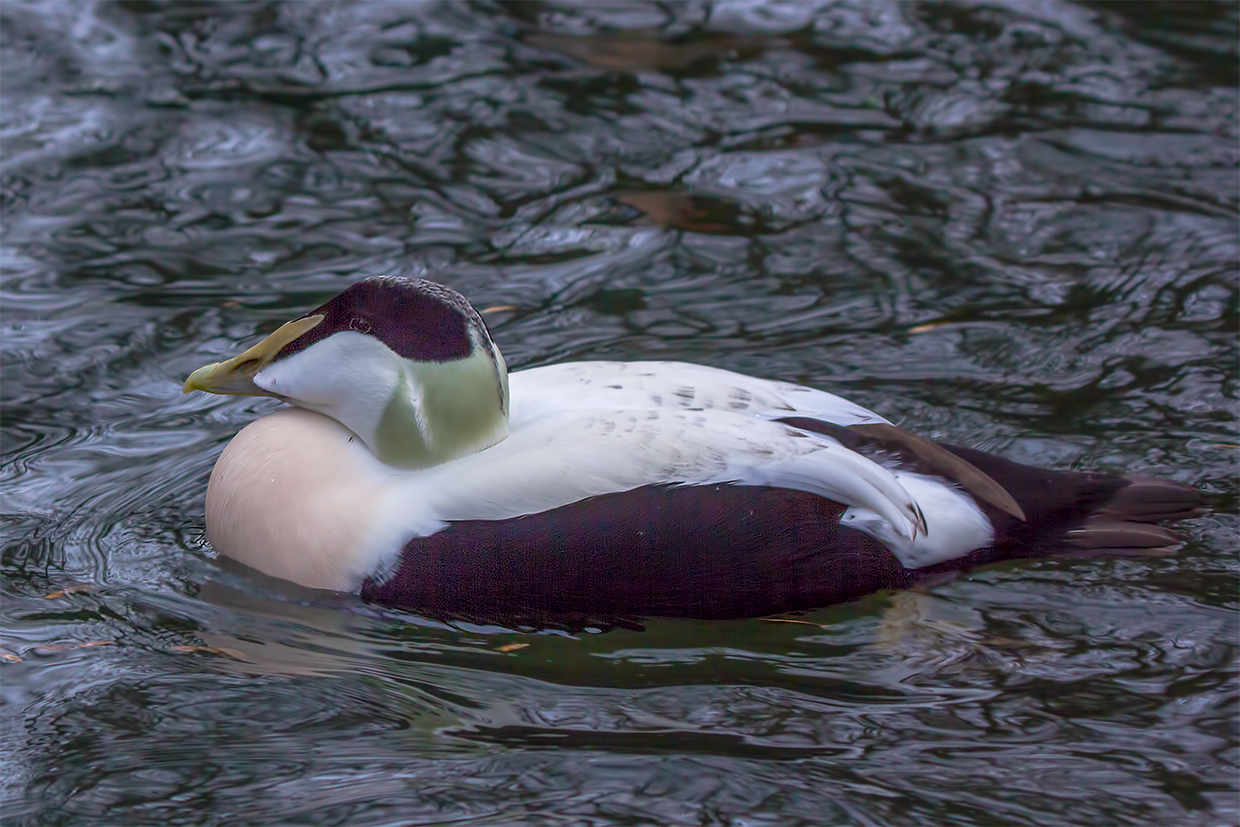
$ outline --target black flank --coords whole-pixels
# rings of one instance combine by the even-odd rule
[[[851,600],[879,590],[906,588],[914,578],[882,544],[867,535],[838,524],[844,506],[813,494],[777,488],[727,485],[654,486],[601,496],[533,515],[499,521],[463,521],[407,544],[396,572],[385,581],[367,580],[360,595],[367,601],[425,614],[541,618],[578,614],[621,617],[739,618],[802,610]]]
[[[994,545],[952,560],[914,570],[906,569],[886,547],[866,534],[840,525],[845,506],[813,494],[779,488],[729,485],[653,486],[593,498],[540,513],[501,521],[462,521],[407,545],[393,574],[385,580],[367,579],[360,594],[366,601],[428,615],[539,623],[566,617],[619,618],[657,617],[740,618],[799,611],[849,601],[880,590],[900,589],[1006,559],[1162,548],[1179,542],[1174,531],[1150,523],[1200,516],[1204,504],[1201,492],[1180,483],[1034,468],[968,448],[944,444],[940,447],[1012,494],[1025,516],[1024,521],[987,501],[977,502],[995,528]],[[797,419],[791,426],[835,435],[838,426]],[[952,482],[953,463],[936,462],[932,471]]]

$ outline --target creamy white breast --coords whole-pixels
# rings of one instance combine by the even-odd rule
[[[373,551],[376,507],[393,478],[391,471],[374,457],[353,433],[332,419],[303,409],[288,407],[249,424],[227,446],[211,473],[206,500],[208,538],[218,552],[263,572],[314,588],[351,590],[380,563]]]

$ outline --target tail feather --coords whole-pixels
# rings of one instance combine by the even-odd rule
[[[1170,481],[1136,477],[1129,480],[1130,484],[1118,491],[1098,512],[1102,515],[1110,515],[1125,521],[1144,523],[1171,522],[1203,516],[1207,511],[1201,492],[1186,484]]]
[[[889,425],[863,425],[841,426],[801,416],[779,420],[790,426],[831,436],[850,449],[867,455],[876,452],[914,472],[950,480],[972,497],[994,528],[993,545],[958,558],[917,569],[923,577],[939,570],[967,568],[1001,560],[1064,554],[1086,556],[1101,554],[1145,553],[1177,547],[1182,540],[1174,530],[1157,525],[1203,516],[1207,511],[1202,493],[1187,484],[1141,477],[1127,478],[1111,474],[1057,471],[1028,466],[973,449],[942,443],[932,443]]]
[[[980,503],[995,527],[995,559],[1085,552],[1090,554],[1135,552],[1172,548],[1183,542],[1177,531],[1156,524],[1202,516],[1206,511],[1203,493],[1186,484],[1146,478],[1126,478],[1109,474],[1053,471],[1030,467],[972,449],[946,445],[944,447],[981,469],[1010,491],[1030,518],[1027,523],[1019,523],[1006,514]]]
[[[1168,552],[1182,544],[1183,539],[1179,532],[1156,523],[1171,523],[1204,515],[1207,511],[1202,493],[1193,487],[1178,482],[1136,477],[1127,479],[1129,484],[1121,488],[1080,527],[1068,531],[1065,536],[1072,553],[1092,556],[1098,554],[1114,555]]]
[[[1065,537],[1069,545],[1082,549],[1149,549],[1170,547],[1180,544],[1180,536],[1174,530],[1149,523],[1110,519],[1100,516],[1087,521],[1083,526],[1066,531]]]

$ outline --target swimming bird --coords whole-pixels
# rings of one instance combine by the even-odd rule
[[[460,293],[428,280],[376,276],[359,282],[232,359],[198,369],[182,390],[275,397],[291,404],[248,425],[231,440],[214,466],[206,496],[207,538],[220,555],[306,587],[356,592],[369,602],[425,614],[480,616],[679,616],[707,618],[761,616],[830,605],[1004,559],[1173,547],[1179,537],[1161,524],[1203,514],[1201,493],[1183,483],[1031,468],[982,451],[921,439],[857,404],[822,390],[681,362],[573,362],[510,372],[482,317]]]

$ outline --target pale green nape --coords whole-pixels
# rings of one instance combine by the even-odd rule
[[[507,436],[507,410],[508,386],[506,365],[496,349],[496,363],[479,347],[466,359],[440,363],[402,361],[405,373],[384,410],[375,434],[374,451],[378,459],[386,464],[402,468],[426,468],[489,447]]]

